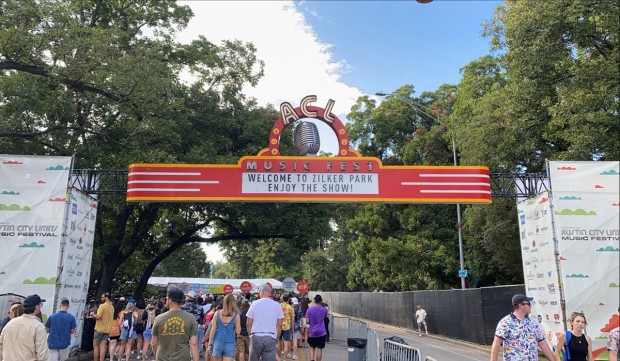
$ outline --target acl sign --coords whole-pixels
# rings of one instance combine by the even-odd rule
[[[247,156],[240,159],[236,165],[133,164],[129,166],[127,201],[204,202],[259,201],[282,202],[373,202],[396,203],[491,203],[489,171],[487,167],[457,166],[384,166],[379,158],[364,157],[350,147],[347,131],[342,122],[331,111],[335,101],[329,100],[324,109],[309,104],[317,100],[315,96],[307,96],[300,102],[300,107],[294,108],[287,102],[280,104],[281,115],[272,128],[269,138],[269,147],[260,151],[256,156]],[[337,136],[339,149],[336,157],[318,157],[305,155],[318,152],[320,141],[314,124],[300,120],[302,118],[318,119],[328,124]],[[288,125],[296,125],[294,140],[299,156],[281,156],[279,146],[282,132]]]

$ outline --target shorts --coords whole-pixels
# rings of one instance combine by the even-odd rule
[[[137,337],[135,330],[131,330],[131,334],[130,331],[129,333],[130,329],[122,328],[121,330],[121,334],[120,338],[121,340],[132,339],[136,339]]]
[[[321,349],[325,348],[325,337],[327,336],[321,336],[319,337],[308,337],[308,343],[311,348],[317,348]]]
[[[118,340],[120,339],[120,335],[116,335],[118,336],[110,336],[109,339],[110,341],[114,340]]]
[[[309,324],[307,323],[305,318],[302,318],[301,321],[301,328],[309,328]]]
[[[146,339],[151,339],[152,337],[152,329],[146,329],[143,334],[143,337]]]
[[[212,346],[211,351],[211,355],[215,356],[216,357],[230,357],[234,358],[235,356],[235,343],[227,343],[217,342],[216,340]]]
[[[294,332],[294,340],[300,339],[301,338],[300,333],[300,331],[298,330]]]
[[[107,333],[101,333],[97,331],[94,332],[93,341],[96,342],[107,342],[109,339],[109,334]]]
[[[280,336],[280,340],[289,341],[293,340],[292,339],[292,333],[290,329],[286,330],[282,330]]]
[[[249,345],[250,341],[249,336],[243,336],[239,335],[236,339],[237,341],[236,350],[240,353],[244,353],[249,354]]]

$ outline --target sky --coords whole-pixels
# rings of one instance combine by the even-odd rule
[[[424,4],[411,0],[401,1],[178,1],[191,7],[194,17],[177,38],[182,42],[188,42],[202,35],[215,44],[234,39],[253,43],[257,49],[256,56],[265,63],[265,74],[256,87],[244,87],[244,94],[256,98],[260,105],[272,104],[277,107],[285,101],[296,107],[305,95],[317,95],[316,106],[324,107],[329,99],[336,101],[333,112],[346,124],[346,115],[359,96],[373,96],[377,92],[389,93],[404,85],[413,85],[418,95],[425,91],[435,91],[442,83],[457,84],[461,78],[460,69],[473,60],[490,53],[489,39],[482,37],[483,22],[492,20],[494,8],[502,2],[490,0],[484,1],[463,0],[443,1],[437,0]],[[335,153],[338,141],[326,124],[318,122],[322,150]],[[209,261],[219,261],[223,257],[216,246],[206,247]]]

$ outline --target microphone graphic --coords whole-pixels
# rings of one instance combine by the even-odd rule
[[[320,149],[320,138],[317,126],[311,122],[301,121],[295,128],[293,134],[293,142],[298,156],[316,156],[316,155]]]

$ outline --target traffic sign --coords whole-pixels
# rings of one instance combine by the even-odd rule
[[[232,293],[234,289],[232,285],[228,284],[226,284],[223,289],[224,294],[230,294]]]
[[[296,282],[293,278],[289,277],[287,278],[285,278],[282,282],[282,288],[287,292],[291,292],[295,290]]]
[[[307,293],[309,290],[309,286],[307,282],[302,280],[302,281],[297,282],[296,287],[297,292],[301,294]]]

